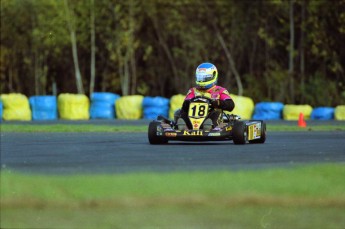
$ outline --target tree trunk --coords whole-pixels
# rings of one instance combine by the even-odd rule
[[[289,10],[290,28],[290,39],[289,58],[289,68],[288,72],[289,76],[289,84],[290,94],[289,92],[290,99],[292,103],[295,101],[294,96],[294,10],[293,8],[294,4],[294,0],[290,0],[289,4],[290,4]]]
[[[38,56],[37,52],[34,51],[34,70],[35,86],[35,94],[38,95],[39,95],[39,72],[38,68],[39,70]]]
[[[305,35],[305,1],[302,1],[301,12],[301,29],[300,34],[301,32],[300,39],[300,66],[301,84],[301,90],[303,94],[304,93],[305,83],[305,41],[304,37]],[[302,93],[302,101],[303,99],[304,101],[304,97]]]
[[[250,75],[254,75],[254,65],[256,58],[255,60],[256,55],[255,55],[257,51],[258,36],[256,35],[253,39],[253,46],[252,50],[249,60],[249,73]]]
[[[229,65],[232,72],[235,77],[237,83],[238,91],[238,95],[242,96],[243,94],[243,88],[240,75],[239,74],[236,68],[236,66],[230,51],[227,47],[223,38],[223,37],[220,32],[218,27],[217,27],[215,23],[213,23],[214,28],[216,32],[216,35],[225,53],[228,60]]]
[[[132,95],[136,93],[137,81],[136,63],[135,58],[135,49],[134,44],[135,34],[134,36],[135,30],[135,26],[134,7],[134,3],[135,2],[131,1],[129,7],[129,16],[130,40],[128,50],[129,48],[128,52],[130,53],[130,57],[129,59],[130,63],[130,67],[131,71],[130,70],[131,76],[130,74],[131,79],[130,92]]]
[[[132,78],[131,93],[132,95],[136,93],[137,83],[137,76],[136,67],[135,56],[135,52],[133,51],[130,59],[131,69]]]
[[[174,87],[178,90],[180,85],[176,84],[180,81],[179,80],[176,66],[175,61],[169,48],[167,44],[164,40],[162,35],[160,31],[161,31],[157,23],[156,18],[152,18],[152,20],[158,39],[160,45],[162,46],[163,50],[167,56],[168,59],[172,70],[173,76]],[[166,80],[166,77],[163,79]]]
[[[95,54],[96,50],[95,39],[95,17],[94,4],[94,0],[90,0],[90,31],[91,39],[90,43],[91,49],[91,65],[90,70],[91,68],[90,77],[91,75],[90,84],[90,88],[89,92],[90,98],[94,90],[96,73],[95,64]]]
[[[125,96],[129,95],[129,86],[130,82],[129,77],[130,77],[128,63],[128,58],[125,58],[124,61],[123,69],[124,68],[122,77],[121,78],[121,82],[122,94]]]
[[[77,48],[77,44],[75,30],[74,21],[71,21],[75,19],[73,18],[72,18],[70,10],[68,4],[67,0],[64,0],[65,9],[66,13],[66,19],[68,24],[70,35],[72,49],[73,59],[75,69],[75,73],[77,89],[79,94],[84,94],[84,90],[79,65]]]

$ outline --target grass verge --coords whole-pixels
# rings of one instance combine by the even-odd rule
[[[143,132],[147,131],[148,126],[119,126],[113,125],[109,126],[105,125],[80,124],[75,124],[71,125],[65,124],[38,125],[22,124],[8,124],[4,125],[1,125],[1,132]]]
[[[345,185],[343,181],[345,173],[345,166],[341,164],[328,164],[293,168],[235,172],[225,171],[214,172],[170,173],[161,174],[153,173],[105,175],[82,175],[60,176],[26,175],[8,172],[1,172],[1,228],[33,227],[38,228],[151,228],[344,228],[345,222],[343,215],[345,208]]]
[[[37,125],[23,124],[0,124],[0,128],[1,132],[147,132],[148,126],[139,125],[135,126],[128,125],[124,126],[114,125],[109,126],[105,125],[79,124],[70,125],[66,124]],[[289,125],[273,125],[267,124],[267,130],[270,131],[345,131],[345,125],[310,125],[306,128],[302,128],[297,126]]]

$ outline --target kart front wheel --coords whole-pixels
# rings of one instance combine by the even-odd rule
[[[246,142],[247,133],[246,130],[246,123],[242,121],[236,121],[233,127],[233,140],[234,144],[245,144]]]
[[[148,128],[148,135],[149,143],[152,144],[164,144],[168,143],[168,139],[167,139],[163,136],[158,136],[157,133],[157,128],[160,124],[160,122],[159,122],[151,121]]]

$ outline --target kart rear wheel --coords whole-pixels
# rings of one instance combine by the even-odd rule
[[[263,143],[264,143],[266,139],[266,123],[262,121],[261,124],[261,135],[260,139],[250,140],[249,143],[255,144],[260,143],[258,144]]]
[[[246,130],[246,123],[242,121],[238,121],[234,123],[233,130],[233,140],[234,144],[245,144],[246,142],[247,133]]]
[[[148,128],[148,135],[149,143],[152,144],[164,144],[168,143],[168,139],[167,139],[163,136],[157,136],[157,128],[160,124],[160,122],[151,121]]]

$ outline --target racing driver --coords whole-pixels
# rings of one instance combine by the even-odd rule
[[[209,116],[205,121],[203,125],[203,130],[210,130],[213,128],[217,127],[220,123],[222,112],[222,110],[231,111],[234,109],[235,105],[229,93],[226,89],[222,87],[217,85],[218,76],[218,72],[216,66],[210,63],[202,63],[197,67],[195,75],[196,79],[196,87],[191,88],[188,92],[183,103],[182,108],[176,111],[174,115],[175,122],[179,130],[183,130],[187,128],[192,130],[192,126],[188,118],[188,112],[190,100],[198,96],[208,97],[211,101],[211,110]]]

